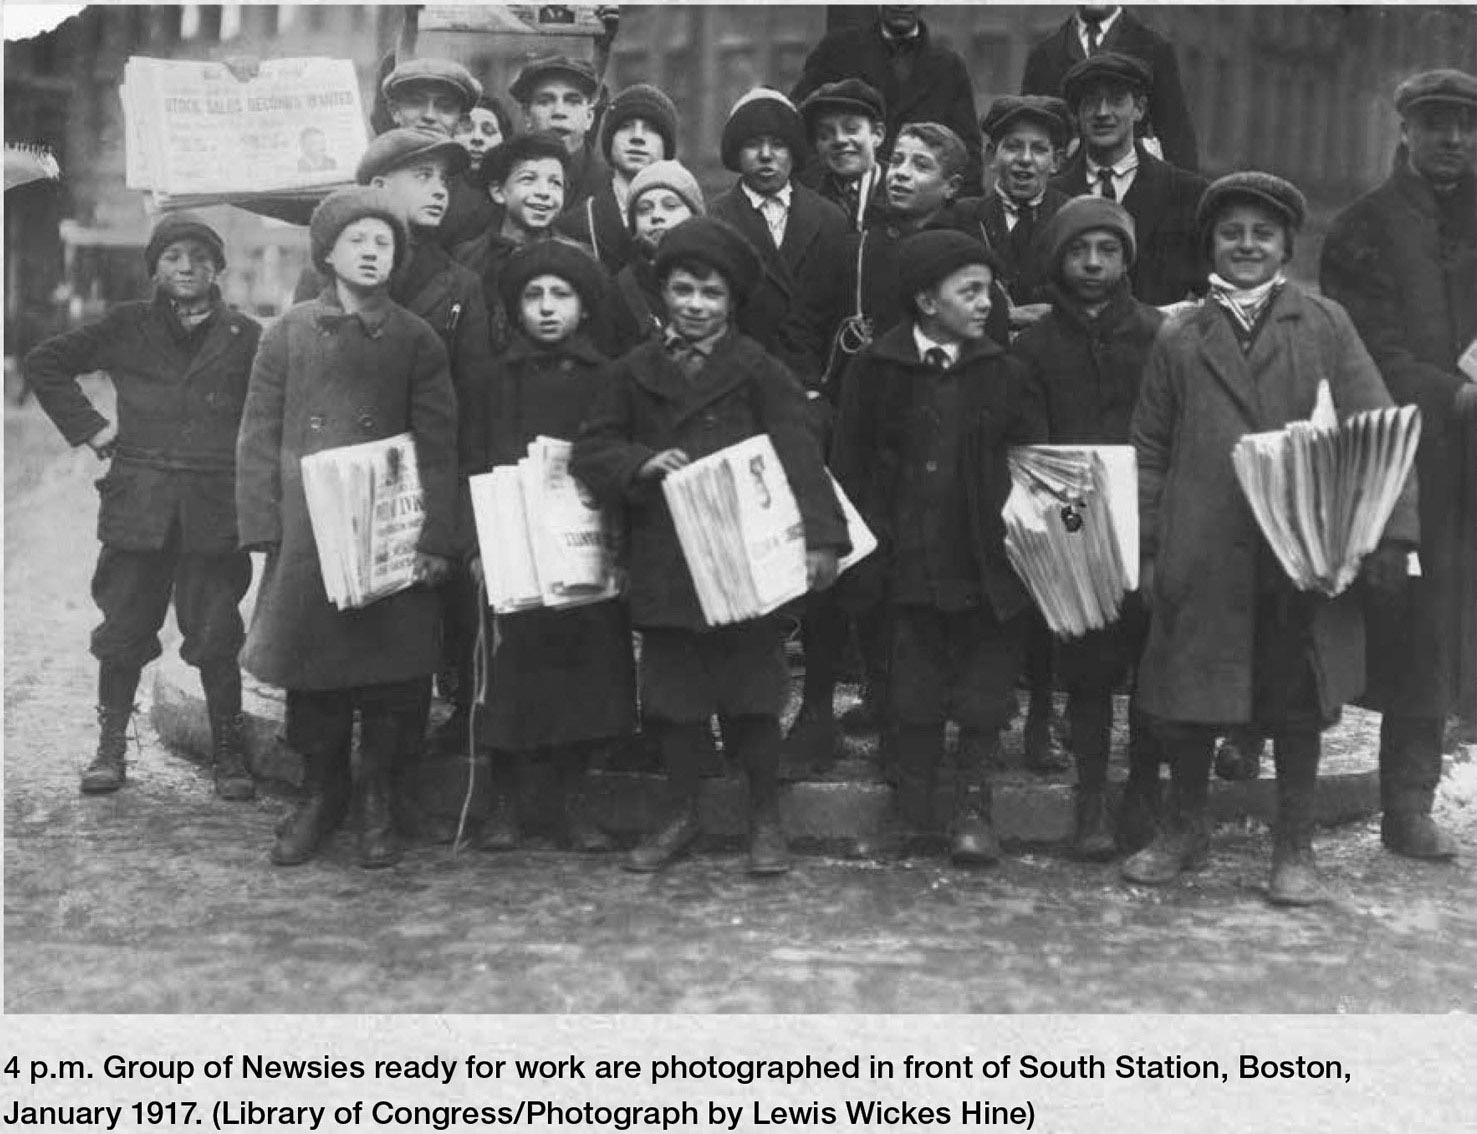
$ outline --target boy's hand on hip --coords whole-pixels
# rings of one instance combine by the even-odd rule
[[[663,479],[668,474],[680,470],[689,464],[690,460],[684,450],[673,448],[661,452],[646,461],[638,472],[638,479],[646,481]]]
[[[834,549],[826,548],[806,552],[807,581],[810,591],[818,592],[826,590],[835,582],[838,572],[838,557]]]
[[[86,441],[99,459],[110,459],[113,455],[118,434],[118,428],[115,422],[108,422]]]
[[[450,576],[450,561],[442,556],[417,551],[413,569],[413,579],[432,587],[438,586]]]

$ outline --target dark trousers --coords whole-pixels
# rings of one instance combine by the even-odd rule
[[[925,606],[895,605],[890,613],[893,638],[891,691],[893,716],[900,725],[934,725],[953,720],[963,728],[992,734],[1008,726],[1016,710],[1015,684],[1020,671],[1025,625],[1024,615],[1001,621],[988,609],[978,608],[962,611],[945,611]]]
[[[361,748],[397,755],[422,742],[430,696],[430,678],[416,678],[407,681],[328,690],[286,690],[285,735],[289,747],[309,758],[315,754],[348,762],[356,710],[361,720]]]
[[[122,550],[108,545],[102,546],[92,580],[92,595],[104,618],[91,635],[91,653],[103,664],[137,671],[162,653],[158,636],[173,598],[177,624],[183,636],[181,656],[188,664],[202,669],[229,664],[234,667],[246,634],[239,606],[250,584],[252,570],[249,555],[238,552],[211,554],[180,551],[177,526],[162,549],[151,551]]]
[[[474,657],[482,605],[478,597],[476,583],[466,569],[458,565],[438,592],[441,603],[443,628],[442,649],[442,672],[454,675],[455,683],[452,700],[459,709],[469,708],[475,696],[474,679]]]

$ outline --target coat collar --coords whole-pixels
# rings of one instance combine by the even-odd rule
[[[1296,286],[1290,283],[1278,293],[1266,322],[1249,355],[1244,354],[1227,321],[1227,317],[1213,301],[1203,300],[1188,318],[1198,340],[1198,352],[1206,368],[1230,396],[1246,420],[1257,430],[1266,424],[1255,376],[1278,364],[1287,347],[1287,334],[1282,325],[1302,321],[1308,310],[1308,300]]]
[[[925,364],[919,359],[913,333],[914,319],[905,318],[875,341],[872,348],[874,355],[880,360],[921,369]],[[963,344],[958,358],[951,370],[956,369],[978,359],[1005,355],[1004,349],[989,337]]]
[[[732,326],[718,342],[696,378],[690,378],[670,359],[662,337],[655,338],[637,347],[629,356],[635,381],[642,388],[673,405],[675,420],[678,424],[751,379],[756,360],[751,357],[756,347]]]
[[[569,359],[592,365],[600,365],[607,361],[606,357],[598,351],[590,340],[586,331],[581,329],[564,341],[551,346],[537,343],[520,330],[513,332],[503,358],[508,362],[545,358]]]
[[[1107,306],[1094,318],[1089,318],[1079,302],[1067,293],[1060,284],[1053,282],[1047,286],[1054,310],[1064,322],[1088,335],[1098,334],[1111,335],[1124,328],[1136,313],[1138,306],[1126,278],[1109,299]]]
[[[376,310],[347,313],[339,302],[334,282],[330,279],[319,296],[315,320],[320,328],[332,332],[352,321],[359,325],[367,337],[376,339],[380,337],[395,308],[394,301],[387,301]]]

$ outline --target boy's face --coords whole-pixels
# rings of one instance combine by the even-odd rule
[[[996,172],[1000,189],[1014,201],[1029,202],[1042,195],[1057,166],[1057,152],[1052,139],[1044,125],[1030,120],[1016,119],[995,147]]]
[[[1465,173],[1477,166],[1477,109],[1460,105],[1435,103],[1418,105],[1410,110],[1401,125],[1401,136],[1408,149],[1410,165],[1419,173],[1436,185],[1450,185],[1460,180]]]
[[[1242,289],[1254,288],[1272,280],[1288,259],[1287,233],[1282,219],[1269,209],[1251,203],[1229,204],[1215,219],[1212,230],[1212,259],[1215,272],[1227,281]]]
[[[171,242],[160,254],[154,276],[155,284],[172,300],[187,302],[200,300],[208,296],[219,272],[214,254],[208,246],[199,240],[188,238]]]
[[[672,271],[662,285],[662,293],[672,325],[683,338],[693,341],[704,340],[727,327],[732,309],[732,293],[726,279],[715,270],[699,276],[686,269],[677,268]]]
[[[991,289],[993,274],[987,265],[965,265],[947,277],[934,288],[918,293],[915,299],[928,334],[939,341],[959,343],[981,339],[986,335],[986,323],[991,307]]]
[[[771,135],[759,135],[746,141],[739,149],[739,162],[741,179],[752,190],[765,196],[779,192],[789,182],[793,166],[793,156],[788,145],[778,138]]]
[[[363,217],[352,222],[341,230],[328,256],[328,266],[336,278],[350,288],[359,291],[370,291],[387,286],[394,266],[395,248],[394,232],[388,222],[378,217]]]
[[[881,123],[860,114],[850,113],[827,113],[816,119],[814,144],[828,170],[836,177],[846,181],[862,177],[876,165],[876,152],[883,142],[884,135]]]
[[[445,214],[449,197],[446,159],[440,156],[423,158],[373,178],[371,184],[388,192],[405,212],[410,225],[421,228],[436,228]]]
[[[532,93],[525,111],[529,131],[552,131],[563,139],[569,152],[574,153],[582,147],[593,120],[593,107],[589,96],[580,88],[566,80],[558,78],[548,78],[539,83]]]
[[[626,120],[613,134],[611,142],[611,163],[618,172],[629,178],[642,168],[667,156],[665,139],[647,119],[637,117]]]
[[[530,280],[524,287],[521,295],[520,310],[522,325],[526,333],[537,342],[547,344],[561,343],[577,330],[583,318],[583,306],[578,292],[568,281],[556,275],[546,274]]]
[[[492,199],[505,208],[507,218],[524,231],[543,231],[549,227],[563,209],[565,193],[565,178],[562,164],[554,158],[539,158],[516,162],[502,184],[488,187]]]
[[[1126,256],[1122,237],[1109,229],[1093,229],[1076,236],[1067,246],[1063,255],[1061,275],[1067,290],[1078,300],[1088,305],[1103,303],[1123,279],[1126,271]]]
[[[503,139],[500,123],[493,111],[482,107],[475,107],[459,122],[453,138],[468,151],[472,171],[480,168],[483,159],[489,151],[502,143]]]
[[[462,94],[454,88],[441,83],[413,81],[397,84],[387,100],[390,115],[396,126],[429,128],[451,136],[454,132],[467,109]]]
[[[905,135],[899,138],[893,151],[886,179],[886,188],[889,204],[895,212],[905,217],[927,217],[942,209],[957,192],[959,175],[946,176],[937,154],[918,137]]]
[[[666,234],[679,223],[690,218],[693,214],[691,209],[679,195],[666,188],[657,188],[642,193],[632,205],[636,241],[643,246],[649,254],[653,254]]]
[[[1111,154],[1118,153],[1131,145],[1135,125],[1142,119],[1145,112],[1145,100],[1128,87],[1116,84],[1094,84],[1086,90],[1076,108],[1079,130],[1084,143],[1092,153]]]

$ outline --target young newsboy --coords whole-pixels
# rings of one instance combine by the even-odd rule
[[[950,720],[960,727],[950,853],[956,863],[984,864],[999,858],[986,771],[999,737],[1015,713],[1015,687],[1028,597],[1005,557],[1001,509],[1012,485],[1006,462],[1007,447],[1044,440],[1044,421],[1020,365],[986,335],[996,261],[985,245],[962,233],[940,230],[916,234],[902,244],[902,288],[913,313],[857,356],[847,374],[833,452],[833,471],[881,542],[871,581],[885,591],[892,631],[891,692],[898,815],[883,838],[885,850],[934,830],[932,797]]]
[[[424,523],[415,569],[427,585],[441,581],[455,548],[456,404],[443,345],[430,325],[389,298],[390,275],[407,255],[409,240],[403,215],[385,190],[359,186],[330,194],[315,210],[310,227],[311,259],[329,281],[318,298],[291,308],[265,335],[252,372],[237,448],[237,502],[241,547],[267,553],[263,580],[241,662],[249,672],[286,690],[286,738],[304,760],[304,797],[281,827],[270,857],[281,866],[308,861],[343,817],[351,800],[350,747],[356,710],[362,725],[358,781],[359,861],[365,867],[391,866],[401,854],[391,816],[391,768],[408,742],[419,742],[430,678],[439,666],[439,602],[433,591],[419,585],[357,610],[337,611],[326,595],[303,487],[301,459],[313,453],[411,432],[424,494]]]
[[[589,135],[595,121],[596,99],[602,83],[593,66],[586,61],[558,55],[532,60],[521,69],[509,87],[509,93],[523,109],[526,130],[530,132],[551,132],[560,139],[568,156],[567,191],[563,207],[571,210],[582,207],[586,200],[597,195],[609,184],[610,172],[600,154],[593,149]]]
[[[223,241],[213,229],[189,213],[163,217],[149,238],[144,257],[155,288],[152,299],[116,305],[101,321],[40,343],[24,359],[24,375],[45,411],[72,446],[87,444],[111,466],[98,484],[100,552],[91,588],[104,620],[92,633],[91,650],[98,661],[98,750],[80,779],[84,793],[106,793],[121,787],[126,777],[126,732],[142,667],[162,652],[158,636],[172,598],[183,639],[181,656],[200,672],[211,724],[215,791],[224,800],[250,800],[255,792],[242,747],[241,681],[237,658],[244,632],[238,606],[252,578],[249,558],[237,550],[234,447],[260,330],[254,322],[224,305],[216,281],[226,265]],[[76,377],[99,370],[107,370],[117,393],[117,422],[109,422],[84,394]]]
[[[1157,309],[1136,301],[1127,282],[1135,251],[1135,224],[1122,205],[1086,195],[1069,201],[1056,212],[1042,234],[1042,253],[1053,277],[1051,313],[1019,336],[1012,347],[1044,405],[1050,443],[1131,445],[1130,427],[1144,368],[1164,317]],[[1078,858],[1101,861],[1112,856],[1115,844],[1107,821],[1106,792],[1114,691],[1136,665],[1147,631],[1147,615],[1137,595],[1129,595],[1119,620],[1112,626],[1057,645],[1057,677],[1069,695],[1067,715],[1077,774],[1076,816],[1071,851]],[[1137,851],[1153,837],[1159,790],[1159,755],[1147,724],[1130,702],[1130,776],[1119,814],[1119,842],[1124,850]]]
[[[610,319],[613,353],[619,356],[649,338],[662,336],[667,323],[667,311],[655,270],[655,259],[663,239],[685,220],[706,214],[704,197],[695,176],[677,161],[660,161],[643,168],[632,181],[629,200],[629,222],[635,253],[615,275],[610,295]]]
[[[489,700],[475,718],[477,744],[492,751],[496,807],[482,829],[478,846],[487,850],[511,850],[522,842],[517,797],[522,766],[537,757],[551,761],[559,781],[563,810],[561,833],[570,849],[589,853],[612,849],[613,843],[592,819],[585,803],[584,778],[589,756],[597,746],[634,733],[636,696],[630,617],[625,601],[609,601],[572,609],[538,609],[494,617],[483,603]],[[502,278],[506,306],[517,318],[518,330],[496,366],[488,396],[477,409],[486,419],[486,448],[463,468],[469,476],[518,461],[538,436],[573,440],[611,369],[590,338],[589,325],[601,304],[606,282],[599,264],[582,247],[560,239],[530,244],[511,255]],[[475,560],[477,535],[464,510],[463,542]]]
[[[789,678],[777,625],[768,617],[713,629],[703,617],[661,488],[661,479],[692,461],[760,433],[769,434],[798,503],[804,525],[810,586],[822,590],[835,578],[837,557],[849,548],[845,524],[806,418],[804,393],[787,368],[734,328],[737,310],[758,285],[762,268],[758,255],[743,237],[719,220],[695,217],[674,229],[662,242],[654,264],[670,321],[662,338],[645,342],[620,360],[600,392],[575,448],[573,470],[608,507],[624,507],[629,530],[630,599],[633,622],[642,631],[641,700],[646,717],[658,728],[676,805],[668,821],[631,853],[626,866],[635,871],[657,871],[687,851],[699,835],[697,808],[698,770],[710,717],[718,714],[726,750],[748,771],[750,817],[749,871],[758,875],[787,871],[790,859],[777,808],[782,712]]]
[[[814,187],[821,197],[837,205],[845,215],[850,231],[859,232],[881,218],[885,210],[885,165],[878,159],[886,136],[886,107],[883,95],[861,79],[852,78],[822,85],[802,101],[800,110],[812,150],[818,155],[821,171]]]

